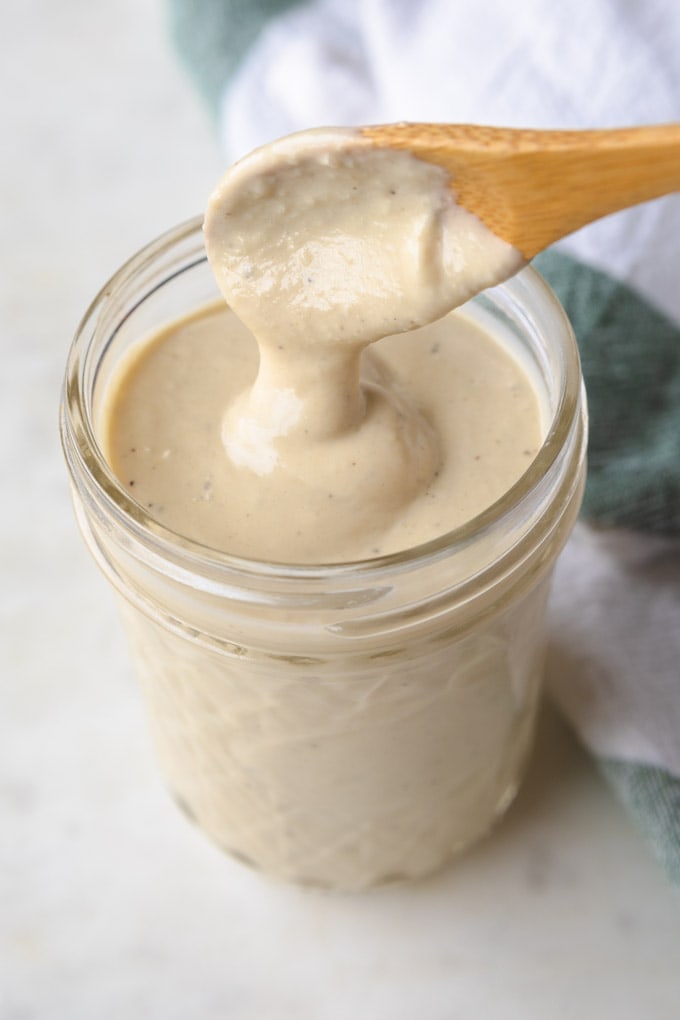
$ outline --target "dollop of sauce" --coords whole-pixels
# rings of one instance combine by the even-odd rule
[[[318,130],[291,136],[254,152],[228,172],[209,201],[204,226],[207,253],[217,282],[228,304],[257,339],[260,359],[256,381],[227,408],[222,427],[223,444],[233,463],[264,477],[279,469],[313,481],[319,470],[313,444],[352,434],[350,460],[372,460],[370,480],[364,477],[356,497],[389,514],[424,490],[441,466],[437,438],[425,417],[396,392],[368,360],[362,377],[361,354],[368,345],[386,336],[409,331],[439,318],[477,292],[517,271],[522,261],[518,253],[488,230],[475,216],[457,206],[445,171],[405,153],[376,147],[355,130]]]
[[[356,349],[387,335],[403,332],[436,320],[477,293],[516,272],[523,263],[518,252],[487,229],[477,217],[457,205],[447,172],[405,152],[377,147],[357,131],[340,129],[308,131],[293,135],[255,151],[229,170],[208,202],[204,227],[207,253],[217,282],[229,305],[254,334],[266,355],[282,346],[309,354],[310,348]]]

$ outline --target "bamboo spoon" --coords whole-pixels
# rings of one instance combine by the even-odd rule
[[[528,260],[557,240],[606,215],[680,189],[680,123],[612,130],[546,131],[499,128],[468,125],[418,124],[407,123],[364,128],[361,133],[379,146],[405,150],[450,172],[457,203],[478,216],[494,233],[517,249]]]

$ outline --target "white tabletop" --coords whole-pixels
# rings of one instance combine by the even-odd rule
[[[680,1008],[680,903],[639,837],[557,715],[545,710],[533,763],[520,798],[494,836],[441,875],[419,885],[356,896],[336,896],[274,885],[222,856],[180,815],[162,788],[152,760],[142,710],[111,595],[82,546],[73,520],[56,430],[59,388],[70,337],[90,298],[122,260],[166,228],[197,212],[223,169],[210,124],[176,62],[165,37],[161,0],[113,0],[107,5],[67,0],[27,0],[4,10],[0,97],[4,142],[0,173],[3,257],[0,290],[2,499],[0,503],[2,672],[0,699],[0,1016],[4,1020],[287,1018],[422,1020],[540,1018],[676,1018]]]

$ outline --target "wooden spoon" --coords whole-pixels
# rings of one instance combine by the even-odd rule
[[[405,150],[448,171],[458,204],[473,212],[498,236],[515,247],[528,260],[554,242],[585,225],[611,213],[680,190],[680,123],[612,130],[548,131],[499,128],[469,125],[415,124],[408,123],[362,128],[362,133],[380,146]]]

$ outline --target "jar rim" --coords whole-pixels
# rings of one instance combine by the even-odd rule
[[[481,536],[501,528],[506,519],[554,467],[578,412],[581,390],[580,358],[571,325],[554,292],[535,268],[529,264],[511,279],[484,293],[505,292],[520,302],[529,298],[554,318],[553,327],[560,330],[564,342],[560,345],[562,376],[556,406],[540,449],[519,479],[491,505],[459,526],[418,545],[384,555],[349,561],[301,564],[244,557],[209,547],[165,527],[130,496],[110,467],[101,449],[89,414],[85,372],[97,334],[96,322],[118,289],[164,253],[188,241],[201,239],[194,262],[175,272],[179,273],[208,260],[202,243],[202,216],[195,216],[162,234],[139,250],[114,273],[91,302],[76,331],[68,355],[60,409],[60,429],[62,444],[71,476],[84,484],[93,498],[104,506],[120,527],[162,561],[174,561],[183,572],[219,574],[257,579],[313,581],[339,579],[350,573],[354,579],[390,573],[406,567],[415,569],[456,553]],[[168,282],[175,273],[169,273],[158,287]]]

